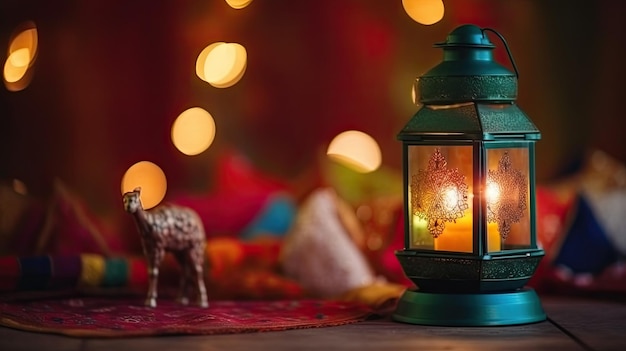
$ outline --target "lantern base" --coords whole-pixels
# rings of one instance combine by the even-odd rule
[[[544,321],[547,317],[542,307],[535,290],[528,288],[513,291],[469,294],[437,293],[430,293],[413,290],[407,290],[402,296],[392,317],[395,321],[413,324],[441,326],[492,326],[515,325],[533,323]]]

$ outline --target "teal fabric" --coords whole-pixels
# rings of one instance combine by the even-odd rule
[[[268,235],[278,237],[284,236],[290,229],[296,215],[296,205],[291,197],[281,194],[270,197],[265,205],[260,212],[246,228],[241,232],[241,239],[252,239],[261,235]]]

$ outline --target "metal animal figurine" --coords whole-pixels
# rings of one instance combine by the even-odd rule
[[[203,277],[203,270],[206,240],[205,233],[202,223],[196,212],[188,208],[172,205],[162,205],[150,210],[144,210],[140,200],[140,188],[136,188],[132,191],[123,194],[124,209],[133,216],[142,240],[144,253],[147,259],[148,266],[149,286],[145,306],[156,307],[157,291],[159,268],[166,251],[172,253],[181,266],[183,273],[180,280],[180,294],[178,299],[181,304],[185,305],[189,303],[189,292],[190,288],[195,290],[198,305],[202,307],[208,307],[207,295]]]

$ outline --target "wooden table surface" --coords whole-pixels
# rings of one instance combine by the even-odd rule
[[[456,327],[434,327],[413,325],[394,322],[387,318],[334,327],[227,335],[195,336],[175,336],[105,339],[85,339],[48,334],[27,332],[0,327],[0,351],[24,350],[54,351],[59,350],[73,351],[172,350],[200,350],[204,351],[221,350],[235,351],[268,350],[391,350],[395,351],[406,350],[549,350],[553,351],[568,350],[626,350],[626,298],[619,301],[604,299],[553,297],[542,297],[542,303],[548,316],[548,321],[521,326],[460,328]]]

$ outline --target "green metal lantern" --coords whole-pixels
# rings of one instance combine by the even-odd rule
[[[453,30],[444,43],[434,45],[443,49],[443,61],[415,81],[415,93],[421,107],[398,135],[403,147],[405,249],[395,253],[405,273],[418,286],[403,295],[393,316],[393,320],[416,324],[462,326],[503,325],[522,324],[543,321],[546,317],[535,291],[526,287],[545,252],[537,247],[535,196],[535,142],[540,139],[540,132],[515,102],[517,95],[517,69],[503,37],[491,29],[482,29],[473,25],[463,25]],[[516,73],[493,61],[494,46],[486,35],[488,31],[497,34],[504,43]]]

